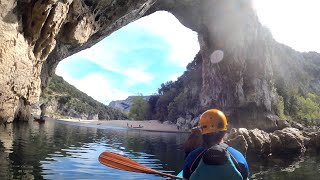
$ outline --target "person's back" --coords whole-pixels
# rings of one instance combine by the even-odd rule
[[[207,111],[201,115],[199,123],[200,129],[202,133],[204,143],[203,147],[198,148],[191,152],[186,159],[183,170],[183,176],[185,179],[196,180],[202,180],[214,178],[215,179],[232,179],[236,180],[241,179],[247,179],[249,175],[248,165],[244,157],[240,152],[233,148],[223,143],[223,137],[225,136],[227,128],[227,120],[225,116],[221,111],[214,109]]]

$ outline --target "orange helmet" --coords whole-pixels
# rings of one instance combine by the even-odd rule
[[[211,109],[206,111],[200,116],[199,125],[202,132],[202,134],[214,133],[215,132],[222,131],[226,131],[227,129],[227,119],[224,113],[221,111],[217,109]]]

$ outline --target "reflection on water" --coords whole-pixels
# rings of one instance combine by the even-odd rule
[[[10,124],[6,127],[0,126],[0,179],[164,179],[155,175],[127,172],[114,169],[105,166],[99,163],[98,158],[101,152],[108,151],[115,152],[124,155],[149,167],[164,172],[176,174],[180,171],[183,161],[184,154],[181,145],[187,139],[187,134],[153,132],[149,132],[137,130],[130,130],[119,128],[110,128],[99,126],[76,126],[69,123],[65,123],[50,120],[42,124],[35,122],[20,124]],[[314,179],[320,175],[320,157],[318,156],[300,158],[289,161],[277,160],[257,162],[249,162],[252,179]]]
[[[20,124],[10,124],[5,128],[1,125],[0,144],[0,179],[100,179],[164,179],[159,176],[137,173],[126,172],[109,168],[99,163],[98,158],[101,152],[108,151],[115,152],[126,156],[147,166],[164,172],[176,174],[182,165],[183,155],[181,145],[187,137],[187,134],[166,133],[156,132],[148,132],[136,130],[118,129],[107,128],[103,129],[98,129],[94,127],[76,126],[68,124],[62,124],[55,121],[48,121],[42,124],[35,122]]]
[[[320,175],[320,155],[315,155],[310,156],[305,156],[299,157],[292,159],[291,158],[285,159],[286,158],[280,159],[272,159],[268,161],[257,162],[251,163],[251,168],[254,172],[251,177],[251,179],[270,179],[285,180],[290,179],[290,180],[294,179],[299,180],[303,179],[304,180],[318,180]]]

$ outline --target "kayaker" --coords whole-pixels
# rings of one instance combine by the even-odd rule
[[[217,109],[210,109],[202,114],[199,121],[199,127],[201,131],[203,140],[204,142],[202,146],[192,151],[187,157],[184,164],[183,171],[183,175],[184,179],[197,180],[220,179],[226,179],[230,180],[237,179],[248,179],[249,175],[249,170],[248,165],[244,156],[237,150],[231,147],[224,143],[223,139],[226,133],[227,129],[227,119],[224,113]]]

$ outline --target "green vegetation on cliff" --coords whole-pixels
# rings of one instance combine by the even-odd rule
[[[320,120],[320,97],[315,94],[311,93],[309,93],[306,95],[301,95],[298,93],[293,93],[289,96],[288,97],[289,99],[285,105],[284,100],[283,96],[279,96],[279,102],[276,104],[274,104],[275,108],[275,113],[282,119],[287,119],[297,121],[303,121],[301,120],[307,121]]]
[[[200,53],[198,53],[192,62],[188,64],[187,69],[175,82],[171,81],[161,84],[161,86],[158,90],[158,95],[154,95],[150,97],[149,102],[149,113],[151,119],[158,119],[162,121],[168,120],[174,123],[179,116],[184,116],[188,114],[192,115],[199,114],[202,110],[201,108],[199,95],[200,95],[202,84],[202,58]]]
[[[295,96],[294,95],[291,109],[292,107],[291,117],[296,120],[319,120],[320,118],[320,97],[312,93],[308,93],[306,96]]]
[[[320,54],[313,52],[307,53],[302,53],[303,58],[297,59],[290,59],[286,61],[288,65],[287,66],[279,66],[275,74],[275,86],[277,94],[279,95],[278,100],[274,105],[275,113],[282,119],[287,119],[297,121],[309,121],[320,120],[320,86],[319,88],[320,80]],[[287,69],[289,65],[291,70]]]
[[[148,101],[144,100],[142,96],[143,95],[139,96],[133,97],[132,102],[132,104],[130,108],[129,117],[135,120],[144,120],[149,119],[150,116],[149,113],[150,110]]]
[[[275,96],[272,106],[274,113],[284,120],[303,121],[311,122],[320,120],[320,67],[320,55],[316,53],[303,53],[304,59],[303,64],[295,64],[297,60],[290,60],[292,69],[280,68],[275,68],[274,79],[273,78],[276,98]],[[187,67],[187,69],[181,77],[179,77],[177,81],[171,81],[161,84],[161,86],[158,90],[158,95],[153,95],[149,100],[149,114],[151,119],[158,119],[162,121],[168,120],[174,122],[175,122],[178,117],[186,117],[186,115],[197,116],[203,111],[200,101],[200,96],[202,85],[202,59],[200,53],[198,53],[192,62]]]
[[[87,116],[88,119],[92,119],[94,116],[100,120],[119,119],[127,119],[126,115],[120,111],[113,108],[107,106],[95,100],[91,97],[84,93],[79,90],[65,81],[61,76],[54,75],[51,80],[48,86],[44,91],[41,96],[41,100],[52,104],[56,104],[58,113],[65,116]]]

